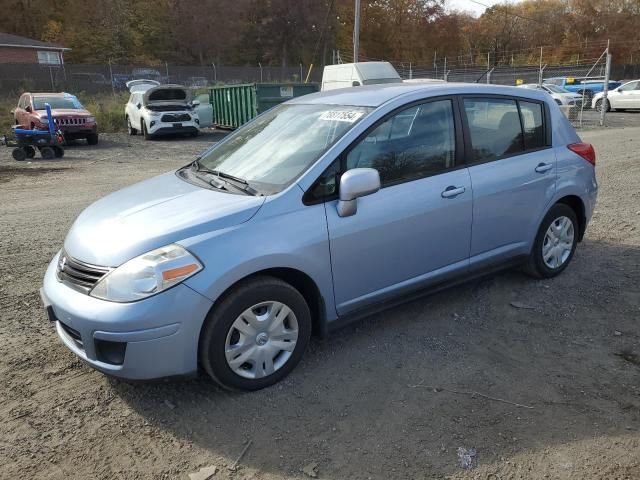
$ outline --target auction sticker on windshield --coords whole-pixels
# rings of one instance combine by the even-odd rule
[[[344,122],[353,123],[361,117],[365,113],[361,111],[345,110],[331,110],[323,113],[319,118],[320,120],[333,121],[339,121]]]

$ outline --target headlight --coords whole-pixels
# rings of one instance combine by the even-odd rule
[[[153,117],[156,117],[161,115],[161,112],[155,111],[148,109],[147,110],[148,114]]]
[[[88,117],[87,116],[85,121],[88,123],[94,123],[96,120],[96,118],[92,116]]]
[[[105,300],[116,302],[131,302],[143,299],[156,294],[174,286],[200,271],[203,267],[201,263],[183,247],[174,244],[154,250],[128,261],[119,267],[110,272],[97,283],[90,293],[91,296]]]

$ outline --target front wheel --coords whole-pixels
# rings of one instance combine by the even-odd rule
[[[145,140],[149,140],[153,139],[153,137],[148,131],[146,126],[146,122],[143,120],[141,123],[141,129]]]
[[[130,118],[127,115],[126,119],[126,123],[128,135],[133,136],[137,135],[138,132],[137,129],[133,128],[131,124]]]
[[[595,107],[598,112],[601,112],[603,107],[603,99],[598,99],[596,102]],[[611,110],[610,102],[607,100],[606,99],[605,107],[605,111],[608,112]]]
[[[577,218],[573,209],[564,204],[557,204],[552,207],[543,220],[538,231],[534,244],[525,268],[526,272],[537,278],[551,278],[557,276],[567,267],[573,256],[577,245],[579,230]]]
[[[199,349],[200,362],[207,373],[220,385],[230,390],[258,390],[276,383],[289,374],[300,360],[309,341],[311,332],[311,314],[304,297],[291,285],[275,277],[261,276],[247,281],[232,290],[211,312],[205,322],[201,335]]]
[[[94,145],[98,144],[99,138],[98,134],[96,133],[86,136],[88,137],[86,137],[88,145]]]

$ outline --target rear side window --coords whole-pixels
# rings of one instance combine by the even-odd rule
[[[545,142],[542,105],[538,103],[534,103],[523,101],[519,101],[522,124],[524,132],[524,144],[525,150],[532,150],[545,147]]]
[[[464,98],[464,110],[469,128],[471,146],[472,150],[471,162],[485,162],[546,147],[547,143],[545,135],[543,103],[520,100],[496,98]]]
[[[465,98],[464,103],[464,108],[468,123],[471,138],[473,161],[480,162],[495,160],[502,157],[524,151],[522,133],[516,100],[504,99],[487,99]]]

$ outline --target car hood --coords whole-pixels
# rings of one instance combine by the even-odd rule
[[[82,212],[71,228],[65,240],[64,248],[70,256],[84,262],[95,265],[113,267],[118,266],[130,259],[154,249],[200,234],[231,227],[247,221],[256,213],[265,201],[265,197],[259,197],[231,194],[198,187],[178,178],[173,171],[113,193],[95,202]]]
[[[91,113],[85,109],[64,109],[52,109],[52,113],[54,117],[59,116],[87,117],[92,115]],[[43,118],[46,118],[47,114],[45,110],[42,111],[38,110],[38,115]]]

